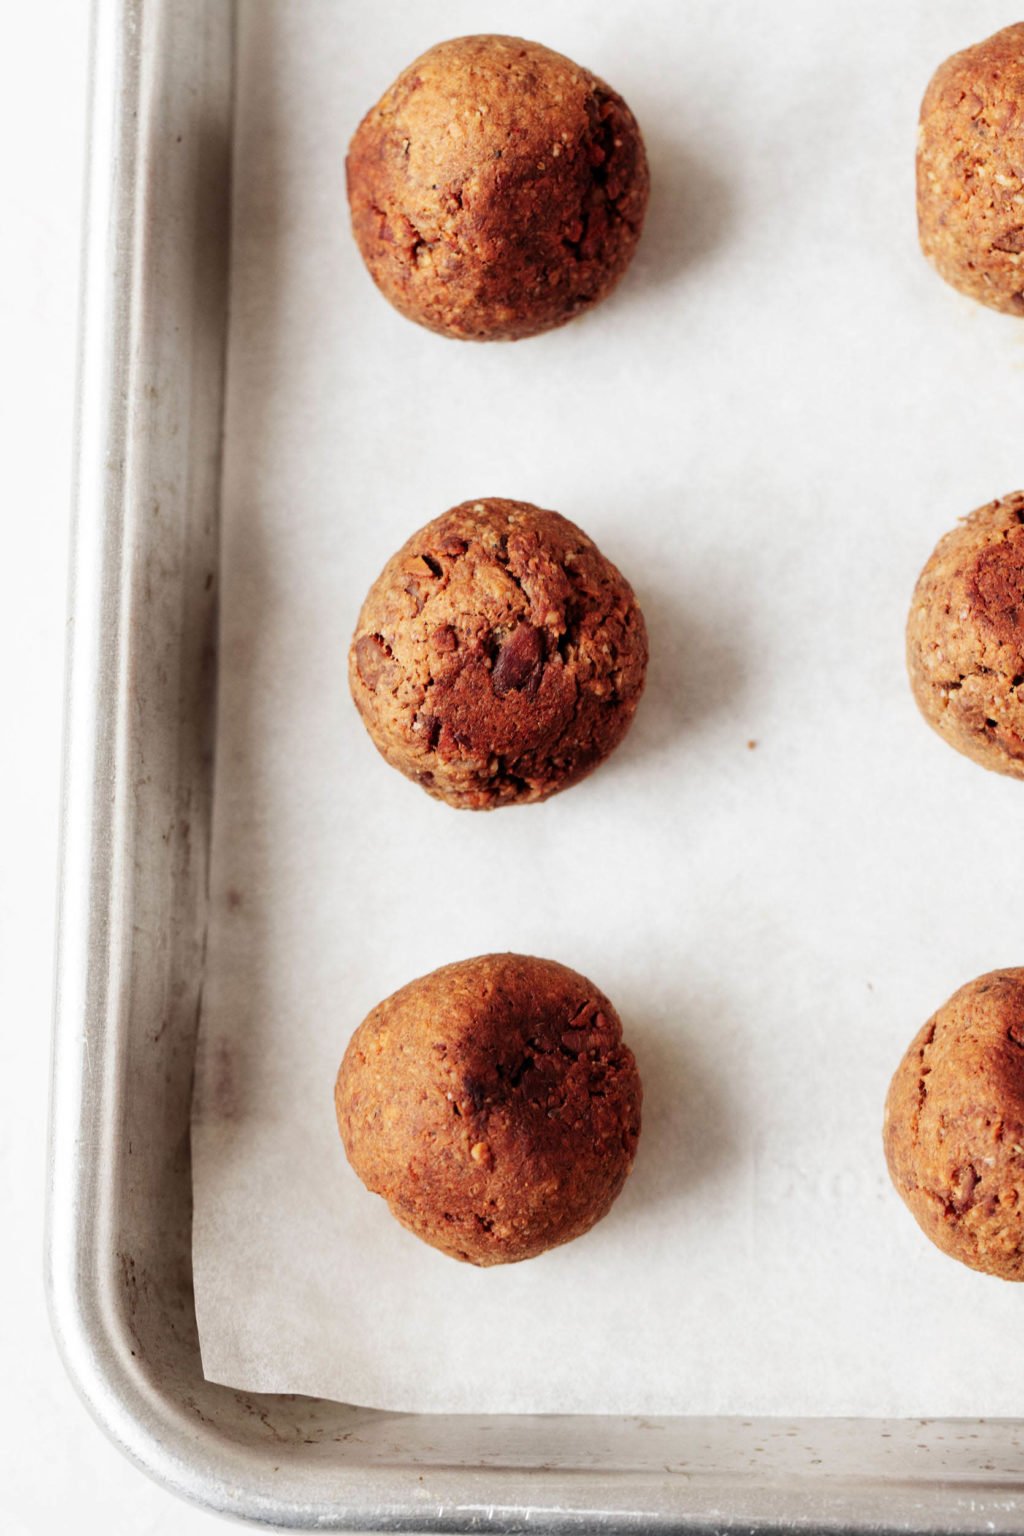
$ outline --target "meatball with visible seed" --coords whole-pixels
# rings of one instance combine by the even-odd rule
[[[349,655],[350,689],[370,736],[386,760],[434,796],[457,808],[482,809],[539,801],[585,777],[620,743],[631,723],[646,679],[647,639],[643,618],[629,584],[580,529],[558,514],[525,503],[489,498],[458,506],[419,530],[387,564],[363,603]]]

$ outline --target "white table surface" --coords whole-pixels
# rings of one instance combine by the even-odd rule
[[[7,1536],[91,1536],[91,1532],[186,1536],[229,1528],[225,1522],[182,1505],[129,1464],[93,1423],[66,1378],[49,1331],[43,1289],[43,1215],[67,573],[72,414],[89,19],[88,0],[34,0],[5,6],[0,71],[0,425],[4,557],[0,565],[0,671],[5,709],[0,785],[6,815],[0,867],[0,1177],[6,1258],[0,1281],[0,1470],[0,1530]]]

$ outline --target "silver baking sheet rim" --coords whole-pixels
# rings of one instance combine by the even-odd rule
[[[228,0],[98,0],[94,13],[65,746],[61,889],[51,1107],[46,1270],[52,1324],[71,1378],[96,1419],[139,1467],[196,1504],[259,1523],[303,1529],[502,1532],[783,1530],[957,1532],[1024,1531],[1021,1421],[748,1420],[390,1415],[308,1398],[255,1396],[202,1380],[191,1285],[189,1123],[193,1052],[203,978],[215,670],[218,494],[226,328],[232,110],[233,8]]]

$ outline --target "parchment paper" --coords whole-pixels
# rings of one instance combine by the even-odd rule
[[[879,1138],[887,1080],[915,1030],[955,987],[988,968],[1024,961],[1020,844],[1024,786],[986,773],[943,746],[918,719],[903,673],[903,627],[914,579],[937,538],[962,514],[1023,481],[1024,326],[959,299],[930,272],[916,250],[912,169],[917,107],[930,72],[949,53],[1018,18],[1012,4],[706,0],[614,6],[585,3],[246,3],[241,6],[212,919],[193,1134],[196,1299],[206,1375],[241,1388],[320,1394],[391,1409],[899,1415],[1020,1414],[1024,1293],[962,1269],[929,1246],[888,1185]],[[373,1004],[409,979],[454,959],[503,948],[555,957],[587,973],[616,1001],[645,1077],[645,1126],[635,1173],[610,1217],[584,1239],[522,1266],[480,1272],[434,1253],[401,1230],[347,1168],[333,1120],[332,1081],[348,1036]],[[654,180],[649,223],[635,266],[612,301],[559,333],[509,346],[456,345],[403,322],[374,291],[347,230],[342,157],[355,123],[402,66],[441,37],[490,29],[540,38],[607,77],[629,100],[647,136]],[[632,579],[653,644],[649,689],[628,742],[590,781],[543,806],[475,816],[435,804],[378,759],[346,694],[345,652],[361,597],[391,552],[420,524],[461,499],[491,494],[529,499],[577,519]]]

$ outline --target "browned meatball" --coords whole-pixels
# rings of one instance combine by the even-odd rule
[[[927,90],[921,110],[917,164],[918,214],[921,248],[945,280],[965,294],[994,309],[1017,315],[1024,315],[1024,24],[1016,24],[948,59],[937,71]]]
[[[583,778],[614,749],[629,729],[643,688],[648,652],[644,621],[629,584],[581,530],[560,515],[525,503],[490,498],[457,506],[416,533],[387,564],[364,601],[349,653],[351,693],[374,743],[389,763],[455,808],[480,809],[541,800]]]
[[[960,989],[923,1027],[910,1046],[892,1080],[885,1107],[884,1148],[892,1181],[923,1231],[944,1252],[971,1267],[1010,1280],[1024,1280],[1024,968],[990,972]]]
[[[912,602],[907,631],[907,661],[914,696],[927,722],[953,747],[988,768],[1015,777],[1024,777],[1024,492],[1016,492],[977,510],[941,539],[919,578]]]
[[[348,1160],[368,1189],[384,1197],[396,1219],[424,1241],[454,1258],[484,1266],[524,1260],[583,1234],[607,1213],[631,1170],[639,1137],[642,1091],[634,1057],[623,1041],[620,1020],[607,998],[583,976],[553,961],[500,953],[448,965],[407,985],[374,1009],[355,1032],[344,1055],[335,1089],[336,1115]]]
[[[518,38],[486,35],[460,38],[436,45],[406,69],[363,120],[352,139],[347,161],[348,192],[354,235],[372,277],[386,298],[406,317],[444,335],[471,340],[514,340],[559,326],[607,295],[626,270],[639,239],[648,197],[648,168],[640,130],[622,98],[587,71],[547,48]]]

